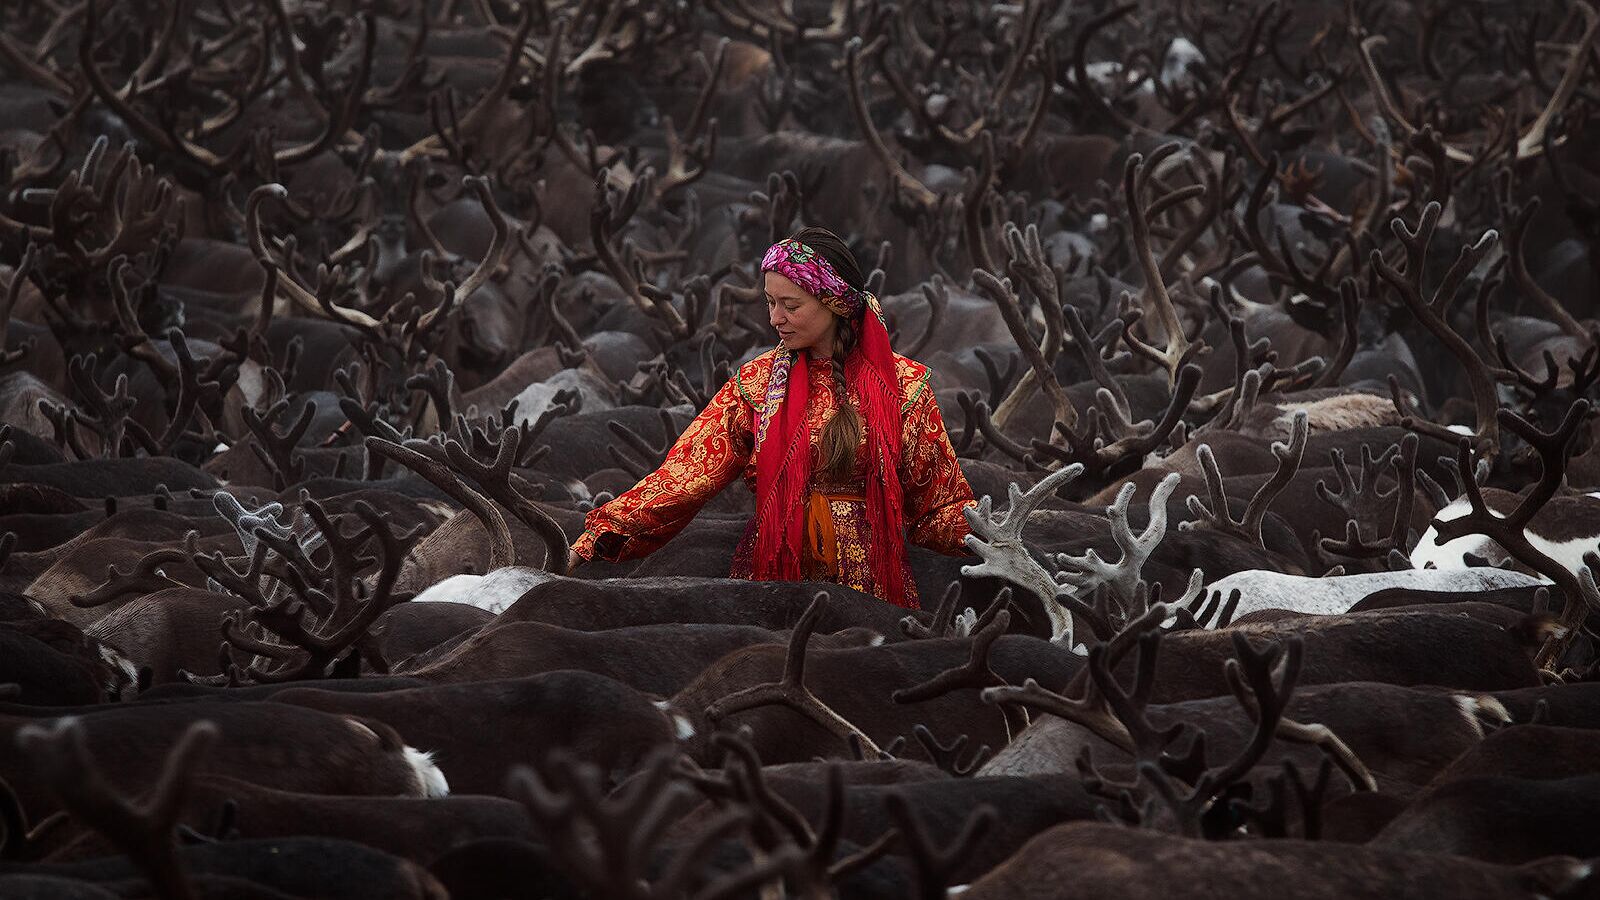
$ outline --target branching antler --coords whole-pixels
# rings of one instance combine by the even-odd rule
[[[490,543],[490,570],[515,565],[515,549],[509,528],[497,506],[470,487],[444,463],[423,454],[416,449],[382,438],[370,436],[364,440],[364,447],[371,453],[391,460],[412,470],[449,495],[480,520],[488,535]]]
[[[1516,203],[1513,189],[1511,168],[1505,168],[1496,174],[1495,183],[1496,200],[1507,239],[1504,247],[1509,275],[1523,295],[1534,300],[1550,319],[1560,325],[1565,333],[1578,337],[1586,337],[1585,330],[1563,303],[1553,297],[1541,287],[1528,270],[1524,243],[1527,230],[1540,205],[1540,200],[1536,195],[1524,205]]]
[[[1399,216],[1391,220],[1391,228],[1406,250],[1405,272],[1400,272],[1385,261],[1381,252],[1374,249],[1370,258],[1374,269],[1399,295],[1408,308],[1458,360],[1467,376],[1475,404],[1477,433],[1475,443],[1478,453],[1492,462],[1499,454],[1499,440],[1495,414],[1499,404],[1492,373],[1483,360],[1449,323],[1449,309],[1466,278],[1496,243],[1499,234],[1492,230],[1485,232],[1475,243],[1462,248],[1457,259],[1428,299],[1423,297],[1423,272],[1428,252],[1442,209],[1439,201],[1430,201],[1423,211],[1415,229],[1408,228]],[[1409,417],[1407,427],[1452,441],[1458,436],[1437,425]]]
[[[1472,442],[1463,438],[1458,445],[1457,466],[1469,504],[1469,512],[1449,521],[1436,522],[1436,542],[1441,545],[1466,535],[1479,534],[1491,539],[1519,562],[1554,582],[1566,599],[1559,620],[1562,628],[1543,645],[1536,657],[1536,664],[1545,669],[1557,663],[1587,612],[1582,588],[1574,572],[1534,546],[1525,528],[1565,481],[1567,458],[1591,407],[1586,400],[1577,400],[1554,430],[1545,433],[1511,410],[1501,409],[1497,412],[1498,423],[1526,442],[1538,455],[1542,469],[1538,482],[1520,499],[1514,510],[1502,516],[1488,507],[1476,478]]]
[[[710,103],[715,96],[726,61],[729,39],[724,37],[718,44],[713,58],[709,61],[703,52],[695,52],[694,59],[704,71],[706,80],[693,108],[688,124],[681,137],[671,117],[665,118],[664,125],[668,157],[665,173],[656,184],[654,196],[658,203],[672,191],[695,181],[706,173],[715,154],[718,125],[716,118],[706,118]]]
[[[1123,188],[1134,252],[1145,279],[1144,288],[1139,302],[1146,320],[1158,322],[1165,335],[1165,347],[1160,350],[1129,333],[1124,338],[1131,350],[1162,367],[1175,388],[1182,369],[1192,358],[1206,349],[1204,342],[1197,339],[1192,342],[1187,338],[1161,274],[1161,268],[1152,248],[1150,218],[1155,212],[1203,192],[1204,186],[1194,185],[1177,189],[1145,206],[1141,199],[1163,161],[1181,149],[1180,143],[1172,142],[1155,149],[1147,160],[1139,153],[1131,154],[1124,167]]]
[[[642,312],[661,323],[676,340],[690,335],[690,326],[668,298],[648,284],[643,277],[643,264],[636,254],[628,253],[626,244],[620,252],[612,241],[638,209],[640,202],[649,191],[653,177],[653,170],[648,170],[622,191],[613,185],[611,172],[609,168],[598,171],[595,180],[595,192],[590,214],[590,237],[597,257],[605,269],[623,290],[624,294]]]
[[[1107,388],[1097,392],[1097,407],[1087,417],[1090,426],[1082,433],[1062,431],[1068,446],[1065,450],[1037,439],[1032,442],[1035,453],[1063,462],[1081,466],[1095,477],[1103,479],[1111,476],[1129,462],[1142,462],[1147,455],[1158,449],[1176,430],[1198,387],[1202,373],[1199,366],[1191,363],[1184,366],[1180,372],[1167,406],[1157,421],[1125,427],[1118,420],[1118,416],[1107,403],[1115,398]]]
[[[1078,418],[1055,374],[1054,361],[1064,343],[1064,321],[1057,273],[1046,254],[1036,225],[1030,224],[1025,231],[1008,221],[1004,233],[1009,273],[1020,283],[1026,285],[1040,306],[1046,327],[1043,345],[1036,345],[1028,332],[1016,293],[1011,288],[1011,279],[1000,280],[981,268],[974,271],[974,281],[979,290],[995,301],[1009,330],[1029,365],[1022,379],[996,408],[994,420],[1002,426],[1038,385],[1042,387],[1054,406],[1057,420],[1072,428]]]
[[[381,332],[380,322],[367,313],[335,304],[331,298],[319,296],[299,283],[292,273],[292,258],[280,264],[272,255],[260,221],[260,207],[269,197],[283,206],[289,203],[288,189],[282,184],[270,183],[253,188],[247,200],[245,214],[248,242],[258,264],[267,272],[277,271],[276,284],[309,314],[325,317],[375,335]]]
[[[958,579],[948,585],[934,611],[931,622],[925,626],[915,615],[907,615],[900,620],[899,625],[902,632],[906,637],[919,640],[955,636],[956,620],[956,611],[962,592],[962,584]]]
[[[1009,684],[989,665],[989,656],[994,643],[1008,630],[1011,616],[1008,610],[1001,609],[994,617],[992,621],[972,636],[968,661],[963,665],[946,670],[923,682],[908,688],[896,689],[891,695],[891,700],[898,704],[920,703],[936,699],[956,690],[965,689],[982,689]],[[1013,722],[1009,707],[1001,707],[1006,715],[1007,734],[1013,736],[1028,724],[1026,714],[1021,715],[1020,721]]]
[[[1278,286],[1290,288],[1325,308],[1341,302],[1340,292],[1327,281],[1338,255],[1332,252],[1312,271],[1307,271],[1297,261],[1288,236],[1281,225],[1274,227],[1271,242],[1261,231],[1261,218],[1270,215],[1267,202],[1279,173],[1280,157],[1275,153],[1269,157],[1247,199],[1244,213],[1231,213],[1230,228],[1242,238],[1252,251],[1230,265],[1230,272],[1253,265],[1260,266],[1265,276]]]
[[[22,750],[39,769],[42,779],[56,791],[73,817],[106,836],[143,873],[160,896],[180,900],[193,900],[198,897],[179,860],[176,828],[194,776],[202,759],[221,735],[215,724],[203,720],[191,724],[167,755],[161,774],[147,800],[137,804],[110,785],[90,756],[83,724],[72,716],[57,719],[51,726],[27,725],[16,734]]]
[[[899,793],[889,793],[885,799],[885,804],[907,842],[917,876],[918,887],[916,896],[922,900],[942,900],[948,896],[952,877],[997,820],[998,814],[994,807],[985,804],[973,810],[949,844],[941,848],[936,844],[914,812],[905,796]]]
[[[1143,717],[1124,717],[1115,713],[1108,702],[1105,686],[1110,685],[1119,692],[1111,669],[1136,644],[1140,647],[1133,692],[1125,695],[1142,710],[1153,684],[1156,658],[1153,637],[1147,640],[1146,635],[1155,633],[1171,610],[1166,604],[1156,603],[1110,638],[1089,647],[1086,672],[1065,689],[1082,688],[1075,696],[1047,690],[1030,677],[1021,687],[997,687],[984,690],[981,695],[984,702],[995,704],[1016,704],[1077,723],[1104,740],[1131,754],[1142,745],[1163,746],[1173,735],[1155,731]]]
[[[11,315],[26,279],[34,269],[37,261],[38,249],[36,244],[29,242],[17,267],[13,272],[11,281],[5,288],[3,299],[0,299],[0,367],[15,362],[24,357],[33,346],[34,339],[30,338],[15,350],[7,350],[8,328]]]
[[[1104,560],[1091,548],[1079,557],[1063,553],[1055,555],[1055,563],[1067,570],[1056,575],[1058,581],[1076,588],[1080,597],[1103,585],[1111,589],[1124,605],[1133,603],[1142,568],[1165,535],[1168,521],[1167,501],[1182,479],[1178,473],[1170,473],[1155,486],[1148,502],[1149,522],[1137,536],[1128,523],[1128,509],[1137,486],[1129,482],[1121,488],[1114,502],[1106,510],[1112,536],[1122,555],[1115,564]]]
[[[718,732],[712,736],[713,742],[738,760],[738,767],[724,763],[723,770],[727,785],[734,795],[770,820],[771,828],[758,817],[753,823],[752,836],[764,853],[783,853],[786,839],[806,852],[801,864],[792,874],[802,884],[801,893],[825,891],[840,879],[871,864],[886,853],[899,835],[898,830],[891,828],[869,845],[843,859],[834,859],[842,835],[846,809],[845,790],[841,766],[834,762],[826,768],[825,803],[819,824],[814,828],[798,810],[769,787],[764,776],[760,758],[753,747],[740,733]],[[704,778],[703,773],[696,772],[693,777]]]
[[[1288,444],[1274,442],[1270,448],[1278,464],[1273,476],[1256,491],[1239,520],[1234,520],[1228,506],[1225,485],[1209,445],[1201,445],[1197,453],[1208,489],[1209,504],[1195,495],[1188,498],[1188,507],[1198,521],[1180,523],[1180,530],[1187,530],[1202,525],[1235,536],[1263,548],[1262,525],[1266,514],[1274,499],[1289,485],[1300,466],[1308,437],[1308,418],[1305,410],[1296,412],[1293,420],[1291,438]]]
[[[761,684],[732,693],[710,704],[704,712],[714,723],[736,713],[768,705],[783,705],[795,710],[845,742],[858,741],[869,759],[883,758],[883,752],[867,735],[820,700],[804,683],[805,663],[807,644],[826,605],[828,595],[825,591],[818,593],[793,630],[788,646],[783,675],[778,682]]]
[[[667,409],[660,409],[659,416],[661,421],[663,436],[659,442],[652,443],[620,421],[608,419],[607,428],[638,454],[638,458],[630,457],[615,445],[608,445],[608,449],[614,462],[636,479],[641,479],[659,466],[677,438],[678,431]]]
[[[1600,17],[1590,3],[1581,0],[1576,5],[1584,20],[1585,30],[1574,46],[1571,60],[1561,80],[1541,113],[1517,139],[1513,160],[1521,161],[1544,153],[1547,129],[1569,104],[1579,85],[1583,73],[1590,63],[1590,55],[1600,36]],[[1383,35],[1365,37],[1358,46],[1360,67],[1379,109],[1390,123],[1408,137],[1415,136],[1420,130],[1408,120],[1389,92],[1373,57],[1373,50],[1388,41]],[[1449,160],[1470,165],[1478,160],[1473,154],[1452,145],[1444,145]]]
[[[184,586],[161,571],[164,567],[188,562],[191,558],[185,549],[168,547],[156,549],[142,556],[127,573],[112,565],[107,566],[105,580],[86,594],[69,596],[69,601],[81,608],[90,608],[111,603],[124,598],[143,596],[163,589]]]
[[[986,494],[975,506],[962,510],[972,532],[965,539],[966,546],[984,560],[980,564],[962,566],[962,575],[973,578],[996,577],[1012,582],[1040,598],[1051,620],[1053,640],[1072,646],[1072,618],[1053,600],[1062,589],[1042,565],[1033,558],[1021,538],[1028,517],[1041,502],[1058,488],[1082,473],[1083,465],[1074,463],[1048,475],[1024,493],[1015,483],[1008,486],[1009,506],[1003,516],[993,514],[993,498]]]
[[[1330,452],[1335,475],[1340,483],[1340,490],[1335,494],[1319,479],[1315,490],[1320,498],[1344,511],[1348,518],[1345,541],[1323,538],[1317,544],[1325,552],[1360,559],[1387,558],[1393,549],[1408,554],[1416,536],[1409,523],[1415,498],[1419,437],[1413,433],[1406,435],[1398,445],[1392,445],[1375,459],[1366,443],[1361,446],[1361,466],[1359,479],[1351,475],[1342,450],[1336,448]],[[1395,506],[1389,536],[1375,543],[1370,543],[1361,536],[1360,524],[1372,502],[1391,495],[1395,496]],[[1381,474],[1393,461],[1397,465],[1398,486],[1389,493],[1379,493],[1377,485]]]
[[[1162,800],[1176,820],[1180,833],[1190,837],[1202,837],[1203,817],[1224,791],[1250,771],[1265,756],[1291,698],[1298,677],[1303,656],[1302,640],[1296,635],[1285,643],[1270,643],[1261,651],[1254,650],[1245,632],[1235,631],[1232,636],[1236,658],[1228,661],[1225,667],[1231,681],[1248,684],[1249,704],[1256,727],[1247,745],[1232,759],[1220,767],[1203,770],[1189,785],[1154,760],[1142,758],[1137,765],[1139,775]],[[1273,676],[1281,661],[1281,675]]]
[[[651,884],[646,878],[673,809],[694,793],[688,785],[673,779],[674,750],[664,747],[650,756],[641,774],[607,797],[600,768],[563,750],[553,752],[545,765],[550,778],[527,766],[514,767],[509,778],[509,793],[523,804],[534,827],[563,871],[594,895],[623,900],[663,900],[681,897],[708,900],[733,896],[784,875],[802,862],[806,853],[791,843],[742,870],[722,877],[693,893],[689,890],[703,874],[706,865],[721,843],[747,830],[753,813],[747,808],[730,809],[712,817],[672,859],[658,880]]]
[[[287,397],[274,402],[264,413],[258,413],[254,407],[246,406],[241,409],[242,420],[255,439],[250,448],[273,475],[273,488],[280,492],[301,481],[305,473],[305,459],[296,456],[294,451],[308,429],[317,411],[316,403],[307,401],[296,420],[281,432],[278,427],[291,404]]]
[[[863,75],[861,71],[862,57],[878,52],[882,45],[876,41],[870,46],[864,46],[860,37],[852,37],[845,47],[845,78],[849,93],[851,107],[858,126],[868,145],[882,163],[890,182],[889,187],[896,207],[905,210],[915,216],[931,216],[940,204],[940,198],[923,183],[910,174],[887,147],[873,122],[864,97]]]
[[[1277,717],[1274,736],[1280,740],[1313,745],[1324,753],[1325,762],[1330,762],[1344,773],[1355,790],[1371,792],[1379,789],[1377,783],[1370,771],[1349,746],[1328,727],[1321,724],[1305,724],[1287,718],[1282,714],[1287,708],[1286,702]],[[1260,708],[1257,702],[1261,695],[1248,685],[1242,673],[1244,669],[1230,660],[1225,670],[1225,676],[1234,695],[1259,730],[1261,720]],[[1259,663],[1270,657],[1255,654],[1250,649],[1251,657]],[[1234,633],[1236,648],[1240,643],[1240,633]],[[1300,638],[1295,638],[1289,649],[1293,650]],[[1284,689],[1292,689],[1293,685],[1285,680]],[[1275,645],[1268,648],[1268,655],[1273,651]],[[1243,643],[1248,648],[1247,638]],[[1241,654],[1240,660],[1247,659]]]
[[[546,546],[545,569],[553,574],[562,575],[567,573],[567,538],[559,523],[530,499],[520,486],[522,479],[514,476],[512,465],[517,460],[524,433],[523,428],[505,428],[496,443],[485,442],[486,448],[495,451],[493,462],[486,465],[473,455],[466,446],[448,437],[444,442],[444,451],[453,469],[469,478],[490,497],[509,510],[524,524],[540,536]],[[422,442],[409,442],[414,447]]]
[[[948,744],[941,743],[926,726],[918,724],[913,727],[913,735],[936,766],[956,777],[969,777],[979,770],[993,755],[991,748],[985,744],[974,748],[964,761],[961,754],[971,740],[967,734],[959,734]]]
[[[345,534],[317,501],[307,499],[302,508],[320,533],[329,561],[325,566],[314,563],[309,554],[316,544],[298,539],[275,520],[254,530],[255,540],[248,571],[240,574],[219,553],[208,556],[189,549],[195,564],[226,589],[251,603],[247,614],[229,613],[224,615],[224,680],[228,683],[276,683],[295,679],[325,677],[330,666],[353,650],[352,664],[363,660],[380,672],[387,672],[387,664],[369,632],[373,622],[398,600],[392,590],[409,548],[421,528],[398,535],[372,505],[358,500],[352,510],[363,526],[353,534]],[[243,669],[232,662],[228,646],[259,657]],[[374,561],[379,567],[370,585],[360,575]],[[267,575],[288,591],[263,587]],[[370,543],[374,555],[360,555]]]

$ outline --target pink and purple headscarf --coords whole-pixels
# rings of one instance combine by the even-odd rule
[[[861,315],[863,308],[870,308],[881,323],[883,314],[875,296],[867,291],[853,288],[840,276],[829,261],[807,245],[791,237],[772,245],[762,259],[761,272],[776,271],[818,298],[831,310],[842,317],[853,320]]]

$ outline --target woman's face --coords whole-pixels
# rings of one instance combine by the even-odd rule
[[[769,313],[769,321],[786,347],[793,350],[810,349],[814,355],[831,355],[837,327],[837,315],[814,296],[780,273],[770,271],[765,273],[765,292]]]

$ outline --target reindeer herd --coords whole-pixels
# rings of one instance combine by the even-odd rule
[[[1592,615],[1600,614],[1600,322],[1600,13],[1592,0],[1523,4],[1041,0],[29,0],[0,7],[0,898],[35,898],[1317,897],[1600,897],[1600,677]],[[911,552],[924,609],[908,612],[837,585],[727,579],[753,498],[736,484],[648,559],[565,568],[585,513],[647,474],[738,364],[772,346],[755,266],[767,245],[809,222],[848,236],[889,316],[897,350],[925,363],[974,494],[967,557]]]

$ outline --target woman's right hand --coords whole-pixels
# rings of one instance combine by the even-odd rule
[[[587,560],[574,550],[569,548],[569,555],[567,565],[567,569],[569,573],[575,570]]]

